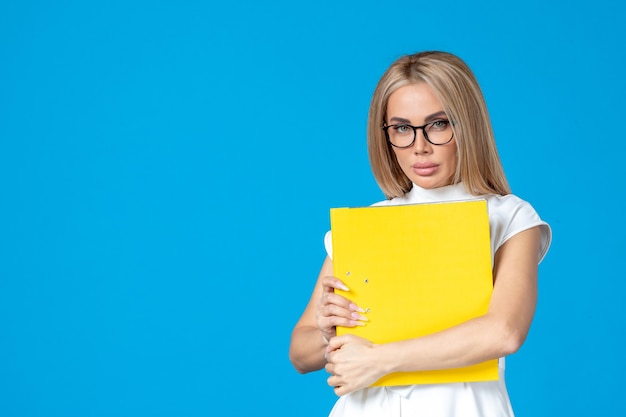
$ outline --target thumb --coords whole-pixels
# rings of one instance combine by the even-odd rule
[[[338,336],[331,338],[327,347],[327,351],[328,353],[341,349],[349,340],[350,335],[341,335],[343,336]]]

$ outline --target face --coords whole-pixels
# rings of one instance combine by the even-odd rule
[[[422,129],[417,129],[415,142],[409,148],[400,148],[392,147],[398,162],[402,170],[412,182],[423,188],[430,189],[451,185],[455,172],[457,163],[457,152],[455,139],[444,145],[434,145],[425,140]],[[403,86],[390,95],[387,105],[386,125],[403,124],[419,126],[438,120],[448,120],[441,104],[427,84],[421,83]]]

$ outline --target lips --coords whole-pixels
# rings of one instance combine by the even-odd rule
[[[432,174],[437,170],[438,166],[438,164],[436,164],[428,162],[418,162],[412,165],[412,167],[414,172],[418,175],[423,176],[427,176]]]

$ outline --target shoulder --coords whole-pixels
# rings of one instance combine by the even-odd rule
[[[513,194],[506,195],[489,195],[485,196],[488,205],[490,224],[496,248],[513,236],[525,230],[535,227],[540,227],[542,234],[541,251],[539,255],[539,262],[545,255],[550,245],[552,236],[551,229],[547,222],[542,219],[530,203]]]
[[[494,216],[500,219],[512,222],[526,222],[541,221],[540,217],[530,203],[513,194],[503,195],[492,195],[483,196],[487,201],[489,213],[490,217]]]

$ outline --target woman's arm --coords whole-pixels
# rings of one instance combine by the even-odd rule
[[[348,290],[342,282],[333,276],[333,270],[332,261],[327,257],[322,267],[312,295],[305,310],[296,325],[292,333],[289,354],[290,361],[299,372],[304,373],[318,370],[324,367],[326,363],[325,353],[329,340],[336,335],[336,326],[355,327],[367,319],[359,313],[364,311],[344,297],[334,293],[334,289]]]
[[[494,288],[487,314],[449,329],[428,336],[387,344],[374,344],[355,336],[347,335],[334,338],[329,345],[327,371],[332,374],[328,381],[339,396],[370,385],[383,376],[391,372],[429,370],[462,367],[497,358],[516,352],[524,342],[533,318],[537,296],[537,270],[541,231],[538,226],[515,235],[499,248],[495,256],[494,269]]]

